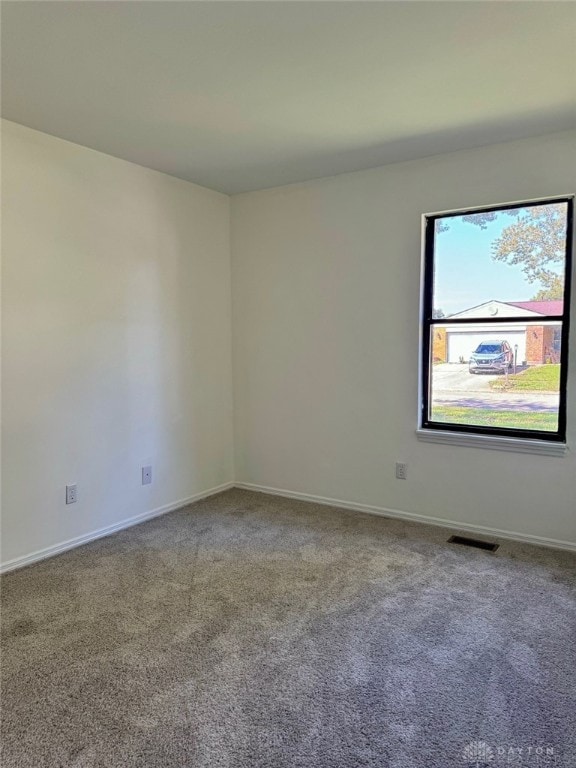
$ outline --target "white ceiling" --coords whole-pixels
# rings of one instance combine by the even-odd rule
[[[570,2],[209,2],[41,2],[2,2],[2,116],[44,132],[228,193],[280,185],[453,150],[576,127],[576,3]]]

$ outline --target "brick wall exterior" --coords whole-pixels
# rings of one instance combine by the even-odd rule
[[[447,362],[447,336],[445,328],[441,328],[436,326],[433,330],[433,339],[432,356],[433,362]]]
[[[528,365],[535,365],[559,362],[558,355],[554,349],[554,327],[548,326],[527,326],[526,331],[526,360]]]
[[[555,363],[559,362],[559,355],[556,354],[554,350],[554,328],[550,326],[543,327],[543,363]]]

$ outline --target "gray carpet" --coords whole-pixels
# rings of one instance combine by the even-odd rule
[[[449,768],[469,765],[576,766],[576,558],[568,553],[503,542],[495,555],[446,543],[449,531],[243,491],[233,490],[2,578],[2,768],[116,768],[120,766],[157,768],[289,768]]]

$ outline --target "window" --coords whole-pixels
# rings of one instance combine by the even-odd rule
[[[475,437],[479,443],[490,437],[506,438],[507,445],[545,441],[550,449],[566,440],[566,396],[573,213],[573,197],[566,197],[426,216],[423,291],[421,420],[419,434],[427,439]]]

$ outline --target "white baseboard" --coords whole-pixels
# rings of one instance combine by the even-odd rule
[[[232,488],[237,488],[336,507],[369,514],[395,518],[493,537],[553,548],[567,550],[576,552],[576,543],[542,537],[435,517],[315,495],[243,482],[228,482],[172,503],[126,519],[89,533],[11,560],[0,565],[0,573],[6,573],[75,548],[90,542],[186,506],[192,503]]]
[[[559,540],[467,523],[382,507],[374,506],[331,498],[243,482],[235,482],[234,487],[268,494],[342,508],[349,510],[387,517],[392,517],[409,521],[448,528],[459,531],[465,531],[480,534],[485,536],[511,540],[519,542],[576,552],[576,543]]]
[[[186,506],[190,504],[234,487],[234,482],[228,482],[155,509],[123,520],[108,526],[23,556],[15,558],[0,565],[0,573],[4,573],[24,567],[33,563],[56,555],[127,528]]]

